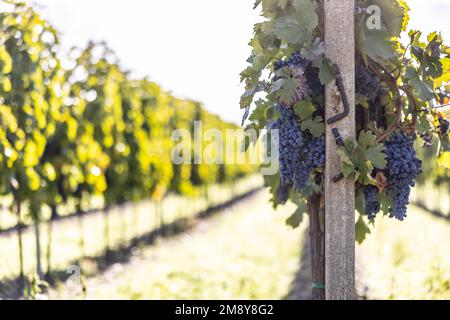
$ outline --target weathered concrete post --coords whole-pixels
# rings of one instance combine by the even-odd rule
[[[354,88],[355,84],[354,75],[354,66],[355,62],[354,51],[354,0],[324,0],[324,12],[326,55],[339,66],[350,109],[349,115],[342,119],[326,127],[326,154],[325,183],[325,285],[326,299],[355,299],[355,282],[354,278],[355,264],[355,206],[354,183],[348,179],[343,179],[338,182],[333,182],[333,178],[340,173],[340,166],[339,159],[336,153],[337,148],[332,129],[337,128],[344,139],[355,137]],[[343,111],[343,102],[336,85],[332,83],[326,87],[326,120]]]

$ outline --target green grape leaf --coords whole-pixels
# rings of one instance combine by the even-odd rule
[[[361,184],[366,185],[370,184],[374,185],[376,182],[372,176],[373,168],[384,169],[387,163],[386,156],[383,152],[384,148],[382,144],[376,142],[376,137],[371,131],[363,132],[360,135],[357,144],[350,139],[345,140],[345,146],[339,148],[338,153],[340,157],[341,165],[341,170],[345,177],[351,176],[351,174],[355,174],[355,181],[359,181]]]
[[[288,225],[295,229],[299,227],[303,220],[303,217],[307,210],[306,204],[304,202],[300,202],[296,205],[298,206],[296,210],[291,216],[287,218],[286,223]]]
[[[289,78],[283,78],[276,81],[272,86],[270,92],[272,93],[276,92],[277,96],[279,96],[282,100],[288,102],[289,104],[293,101],[300,84],[299,80],[296,79],[291,77],[287,77]]]
[[[418,95],[421,100],[425,101],[429,101],[435,98],[435,94],[433,89],[433,85],[432,81],[428,80],[422,80],[419,75],[413,67],[408,67],[405,74],[405,77],[410,85],[414,88],[415,91]]]
[[[380,203],[381,209],[381,210],[385,216],[386,215],[389,214],[389,210],[392,206],[392,199],[385,193],[387,192],[383,192],[378,195],[378,199]]]
[[[370,228],[367,225],[362,217],[363,216],[360,216],[355,225],[355,237],[356,241],[360,244],[364,242],[364,241],[371,232]]]
[[[430,76],[431,78],[436,79],[437,79],[442,76],[443,72],[443,66],[441,61],[439,57],[435,57],[427,56],[424,59],[421,66],[426,68],[426,74]]]
[[[301,120],[305,120],[312,117],[313,113],[317,110],[310,100],[305,100],[298,102],[293,108],[295,112],[295,113]]]
[[[335,79],[335,76],[331,60],[327,59],[329,58],[323,58],[325,59],[321,59],[317,62],[314,65],[319,68],[319,78],[321,82],[322,85],[325,85],[329,83]]]
[[[323,122],[323,119],[319,116],[317,116],[313,119],[308,119],[304,121],[301,122],[301,127],[302,131],[306,131],[307,130],[315,137],[320,137],[324,134],[325,130],[325,126]]]
[[[241,108],[248,108],[252,102],[255,95],[257,93],[264,90],[265,86],[265,83],[258,83],[258,84],[250,89],[245,91],[241,98],[240,102]]]
[[[383,151],[385,147],[380,143],[376,143],[376,136],[369,131],[363,131],[360,135],[358,141],[358,147],[360,150],[361,154],[365,160],[370,160],[374,166],[379,169],[384,169],[387,163],[386,156]]]
[[[269,188],[270,193],[273,197],[269,200],[272,202],[273,208],[276,208],[278,204],[276,197],[277,191],[279,187],[280,183],[280,178],[279,174],[275,174],[273,175],[264,175],[264,186]]]
[[[317,28],[319,22],[319,18],[317,12],[317,4],[315,1],[307,0],[293,0],[293,6],[296,10],[297,15],[297,19],[306,30],[309,34],[310,33]]]
[[[355,209],[361,214],[365,214],[364,203],[365,197],[362,188],[358,188],[356,189],[355,204]]]
[[[386,167],[387,163],[386,156],[384,153],[384,148],[382,144],[376,144],[371,146],[366,150],[365,154],[367,159],[371,161],[374,167],[379,169],[383,169]]]
[[[277,37],[278,39],[287,41],[288,43],[295,44],[303,44],[306,39],[307,35],[305,34],[305,30],[303,26],[299,24],[296,18],[291,16],[283,16],[276,20],[273,32]]]
[[[388,30],[391,35],[396,37],[400,36],[401,31],[404,30],[405,24],[405,20],[408,20],[408,14],[409,8],[406,6],[401,6],[397,1],[387,0],[373,0],[371,4],[377,5],[381,10],[381,16],[384,24]]]
[[[365,34],[364,45],[364,52],[373,60],[378,62],[383,63],[387,60],[391,59],[394,55],[392,44],[390,40],[390,36],[384,31],[370,31]]]
[[[441,76],[438,78],[434,80],[434,87],[439,88],[437,87],[441,87],[444,83],[449,83],[450,81],[450,55],[449,57],[445,57],[440,60],[442,68],[443,71]]]

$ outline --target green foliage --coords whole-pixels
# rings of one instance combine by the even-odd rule
[[[363,243],[366,238],[370,233],[370,229],[366,224],[362,216],[360,216],[357,221],[355,226],[355,230],[356,240],[359,244]]]
[[[171,160],[171,152],[175,142],[171,140],[172,129],[185,129],[192,134],[192,124],[194,120],[201,120],[208,125],[203,129],[218,128],[223,131],[237,127],[209,113],[199,103],[178,99],[165,92],[157,85],[145,79],[133,79],[121,68],[115,55],[106,44],[90,42],[84,49],[74,49],[65,56],[59,45],[58,32],[30,6],[21,2],[1,0],[7,9],[0,14],[0,145],[0,195],[14,194],[15,202],[29,203],[31,217],[38,219],[43,206],[58,206],[74,199],[79,203],[95,198],[101,198],[106,206],[150,197],[158,201],[170,191],[193,195],[199,191],[194,186],[230,181],[254,170],[251,165],[174,165]],[[60,57],[64,56],[71,68],[62,68]]]
[[[363,185],[374,184],[377,184],[372,176],[372,173],[375,168],[380,169],[384,169],[386,165],[386,157],[383,152],[384,148],[382,144],[376,142],[376,136],[370,132],[361,132],[357,143],[351,140],[345,140],[345,146],[339,148],[338,152],[341,159],[341,168],[342,172],[346,178],[352,176],[357,181]]]
[[[411,136],[433,136],[436,144],[435,154],[441,165],[450,167],[450,147],[448,135],[439,134],[436,123],[437,112],[432,108],[437,104],[447,104],[450,76],[450,48],[445,45],[441,35],[435,31],[424,38],[420,31],[408,30],[409,10],[406,0],[359,0],[355,3],[359,9],[355,15],[355,40],[356,61],[360,67],[366,68],[382,89],[375,92],[375,98],[358,93],[356,97],[357,121],[357,141],[345,141],[345,147],[339,148],[338,152],[341,158],[341,169],[345,177],[354,179],[357,193],[361,196],[362,187],[369,184],[376,185],[385,177],[382,173],[386,165],[383,143],[395,132],[401,130]],[[255,25],[253,39],[249,42],[253,52],[248,60],[249,66],[240,74],[246,89],[240,104],[249,116],[249,126],[268,127],[277,117],[278,112],[274,112],[276,104],[293,108],[302,131],[315,137],[323,136],[325,130],[324,117],[325,100],[324,93],[302,94],[315,85],[309,78],[306,83],[284,63],[295,53],[300,54],[305,62],[316,69],[311,70],[305,67],[303,71],[316,74],[322,85],[330,84],[335,78],[333,63],[325,53],[322,0],[264,0],[255,2],[255,8],[260,9],[264,20]],[[299,194],[305,199],[313,192],[323,193],[323,172],[315,172],[310,187]],[[368,25],[374,21],[373,11],[367,9],[374,4],[380,9],[380,29],[372,28]],[[278,189],[279,179],[278,175],[266,178],[267,185],[275,196]],[[380,188],[379,198],[383,212],[387,212],[391,201]],[[367,230],[359,219],[357,227],[360,233],[359,240],[364,239]],[[289,221],[291,225],[298,225],[300,215],[294,215]],[[260,98],[253,107],[253,100],[257,91]],[[364,206],[362,202],[357,209],[364,215]],[[274,205],[278,204],[274,195]]]

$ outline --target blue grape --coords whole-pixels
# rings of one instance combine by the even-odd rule
[[[450,122],[446,119],[440,114],[438,114],[438,120],[439,124],[438,126],[439,132],[442,138],[448,134],[450,125]]]
[[[368,97],[369,100],[372,100],[376,98],[379,90],[380,90],[381,84],[379,78],[365,66],[363,62],[357,62],[356,67],[355,82],[356,86],[355,90],[357,94]]]
[[[281,61],[276,61],[274,64],[274,70],[277,71],[284,67],[288,66],[288,62],[287,61],[279,60]]]
[[[323,169],[325,165],[325,137],[314,138],[313,136],[305,134],[305,143],[301,153],[298,172],[295,178],[294,184],[294,188],[299,191],[303,190],[306,186],[309,179],[313,171],[319,169]]]
[[[281,181],[282,185],[293,184],[295,176],[297,171],[300,154],[304,141],[300,126],[297,120],[296,120],[294,112],[290,109],[279,107],[281,116],[272,124],[271,129],[279,129],[278,143],[279,151],[280,173]]]
[[[281,117],[272,124],[271,129],[279,129],[278,141],[281,185],[291,185],[295,190],[300,192],[305,189],[310,177],[314,170],[323,168],[325,163],[325,137],[315,138],[306,133],[302,132],[298,121],[293,110],[279,106]]]
[[[364,196],[365,201],[364,210],[366,214],[370,220],[373,220],[378,212],[380,211],[381,207],[377,197],[378,192],[378,188],[374,186],[370,185],[366,186],[365,186],[363,190]]]
[[[407,207],[409,203],[409,199],[411,188],[415,186],[415,179],[421,172],[421,168],[422,162],[416,156],[412,139],[408,137],[402,132],[393,135],[385,143],[385,152],[387,156],[387,165],[385,175],[387,179],[387,194],[392,198],[392,205],[389,211],[390,217],[394,217],[402,222],[407,214]]]
[[[294,52],[290,57],[288,61],[288,65],[293,66],[305,67],[307,65],[307,61],[302,57],[300,52]]]

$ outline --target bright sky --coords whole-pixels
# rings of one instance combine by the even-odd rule
[[[239,73],[246,66],[245,61],[250,53],[248,42],[251,37],[253,24],[260,19],[252,8],[255,0],[34,0],[45,7],[40,10],[61,33],[64,47],[84,46],[89,39],[105,40],[118,55],[124,68],[131,71],[137,76],[147,76],[177,96],[190,98],[204,103],[207,108],[227,120],[238,122],[242,114],[238,105],[242,89],[239,85]],[[446,40],[450,43],[450,26],[448,22],[450,11],[450,2],[446,0],[407,0],[412,9],[410,27],[422,29],[426,33],[436,30],[441,30]]]

